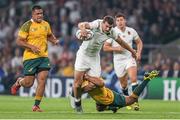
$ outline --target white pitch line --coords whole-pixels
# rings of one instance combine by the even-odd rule
[[[125,114],[123,113],[132,114],[155,114],[153,113],[159,114],[159,112],[147,112],[143,111],[131,112],[125,112],[121,111],[114,114]],[[47,111],[43,112],[39,112],[39,113],[43,114],[52,113],[57,114],[55,113],[62,114],[68,114],[72,113],[76,114],[76,113],[72,111],[71,113],[71,111],[67,112],[62,112],[64,111],[60,112],[62,111]],[[19,114],[26,113],[24,114],[28,113],[26,114],[33,113],[31,114],[38,113],[38,112],[8,112],[0,111],[0,114]],[[85,112],[82,114],[113,114],[115,113],[109,112]],[[178,112],[161,112],[161,114],[178,114],[179,116],[180,113]]]

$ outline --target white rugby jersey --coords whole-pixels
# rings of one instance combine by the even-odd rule
[[[131,47],[132,47],[133,41],[134,40],[138,39],[139,37],[138,33],[132,28],[128,27],[126,27],[124,32],[119,29],[116,27],[115,26],[114,30],[119,33],[119,34],[121,38],[122,39]],[[128,50],[124,49],[121,53],[115,52],[113,52],[114,56],[114,59],[122,59],[131,58],[132,56],[130,52]],[[112,47],[116,47],[120,46],[117,42],[112,39],[107,39],[109,40],[105,41],[112,44]]]
[[[93,32],[94,34],[93,38],[87,41],[83,41],[83,42],[80,47],[78,51],[78,52],[83,53],[89,56],[95,56],[99,55],[101,49],[104,42],[110,38],[117,39],[119,33],[117,33],[114,29],[113,27],[112,29],[109,33],[109,34],[104,33],[102,30],[101,23],[104,21],[100,19],[96,19],[98,20],[95,20],[91,22],[89,22],[90,28]]]

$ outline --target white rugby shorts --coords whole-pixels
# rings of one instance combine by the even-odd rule
[[[129,58],[127,59],[122,59],[124,60],[118,59],[114,59],[114,68],[115,72],[118,77],[123,77],[126,73],[128,69],[129,68],[134,66],[137,67],[137,64],[135,59],[133,58]]]
[[[100,77],[101,73],[100,58],[100,56],[99,55],[92,57],[86,55],[86,54],[79,52],[78,51],[76,55],[75,66],[75,70],[78,71],[89,71],[87,72],[88,74],[88,75],[96,77]]]

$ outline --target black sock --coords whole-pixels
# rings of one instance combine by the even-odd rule
[[[77,102],[75,102],[75,105],[78,106],[76,107],[81,106],[81,100]]]
[[[128,92],[128,88],[124,88],[126,89],[122,88],[122,91],[124,95],[128,96],[129,95]]]
[[[135,95],[140,96],[140,95],[150,80],[143,80],[143,82],[138,86],[137,86],[133,92]]]
[[[33,105],[38,106],[39,106],[39,105],[41,101],[39,100],[35,100],[35,104]]]

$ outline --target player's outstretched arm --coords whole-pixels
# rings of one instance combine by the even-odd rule
[[[136,58],[136,54],[135,50],[131,48],[128,44],[121,39],[119,35],[118,38],[116,40],[121,46],[131,52],[133,57]]]
[[[85,76],[85,80],[86,79],[90,82],[91,82],[97,86],[98,87],[103,87],[104,86],[104,82],[101,78],[95,77],[90,76],[86,74]]]
[[[112,44],[107,42],[105,42],[103,46],[103,50],[106,52],[114,52],[112,51],[118,52],[122,52],[124,48],[123,48],[120,46],[116,47],[112,47]]]

